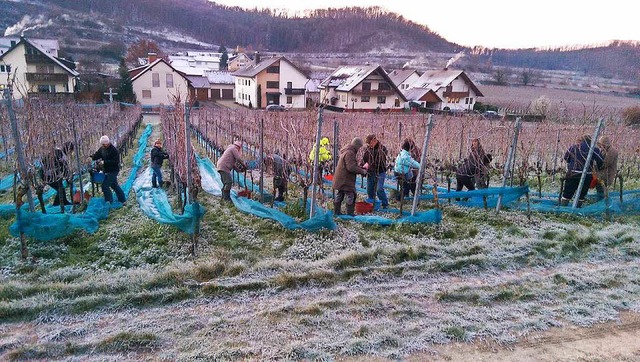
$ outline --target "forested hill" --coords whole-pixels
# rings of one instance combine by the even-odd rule
[[[244,10],[238,7],[227,7],[203,0],[0,0],[0,30],[7,29],[18,35],[26,28],[25,36],[60,39],[63,54],[82,61],[110,58],[114,61],[121,57],[128,46],[140,39],[154,40],[166,51],[202,47],[217,50],[219,44],[231,49],[239,45],[246,49],[286,53],[352,53],[356,54],[375,53],[456,53],[464,51],[466,55],[460,65],[468,68],[501,66],[523,68],[578,71],[585,74],[628,79],[640,79],[640,47],[639,43],[621,42],[596,48],[540,50],[469,49],[450,42],[433,32],[426,26],[415,23],[377,7],[365,8],[352,7],[348,8],[317,10],[309,13],[303,18],[288,17],[266,10]]]

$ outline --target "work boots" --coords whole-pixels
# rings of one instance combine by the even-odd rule
[[[346,207],[346,213],[351,216],[355,216],[355,203],[353,204],[347,204]]]
[[[231,190],[222,190],[222,199],[225,201],[231,201],[231,196],[230,198]]]
[[[563,198],[562,198],[560,202],[560,206],[568,206],[569,202],[569,199]]]
[[[341,215],[341,202],[334,202],[334,215]]]

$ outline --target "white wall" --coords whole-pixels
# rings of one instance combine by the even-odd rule
[[[137,101],[144,106],[171,105],[174,103],[174,96],[179,95],[181,104],[188,100],[188,84],[187,80],[164,62],[159,62],[151,69],[146,71],[139,77],[134,80],[133,84],[133,88]],[[160,83],[160,87],[153,87],[152,76],[153,72],[159,74]],[[167,87],[166,82],[166,74],[173,74],[173,87]],[[143,90],[149,90],[151,93],[151,98],[143,98]]]
[[[299,95],[291,95],[292,99],[292,103],[287,103],[287,95],[284,93],[288,82],[292,82],[292,88],[301,89],[306,89],[306,85],[308,78],[285,60],[280,60],[280,78],[279,82],[281,94],[279,104],[292,108],[305,108],[305,94]]]
[[[250,102],[253,108],[257,106],[257,85],[254,79],[249,77],[242,77],[234,76],[235,80],[235,102],[242,105],[248,107]]]

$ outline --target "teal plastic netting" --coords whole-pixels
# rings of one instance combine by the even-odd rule
[[[199,222],[206,211],[196,202],[186,205],[183,214],[174,214],[164,189],[158,188],[151,187],[152,170],[148,167],[136,180],[133,186],[138,204],[145,215],[160,223],[174,226],[188,234],[193,234],[199,232]]]

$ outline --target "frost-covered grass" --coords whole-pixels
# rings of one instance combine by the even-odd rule
[[[337,230],[314,233],[285,230],[276,223],[248,216],[202,192],[200,199],[207,212],[202,222],[196,255],[190,255],[190,236],[146,218],[132,201],[126,208],[113,211],[94,235],[81,232],[50,242],[29,241],[30,259],[20,260],[20,241],[6,233],[11,220],[0,220],[0,296],[0,359],[79,359],[83,360],[142,359],[173,360],[203,359],[222,360],[331,360],[349,357],[401,359],[415,353],[433,353],[435,345],[453,342],[488,341],[509,344],[529,334],[554,327],[587,326],[617,319],[621,310],[640,312],[640,217],[619,217],[610,222],[570,215],[532,214],[530,218],[523,212],[474,210],[444,204],[441,225],[396,225],[384,228],[339,220]]]

